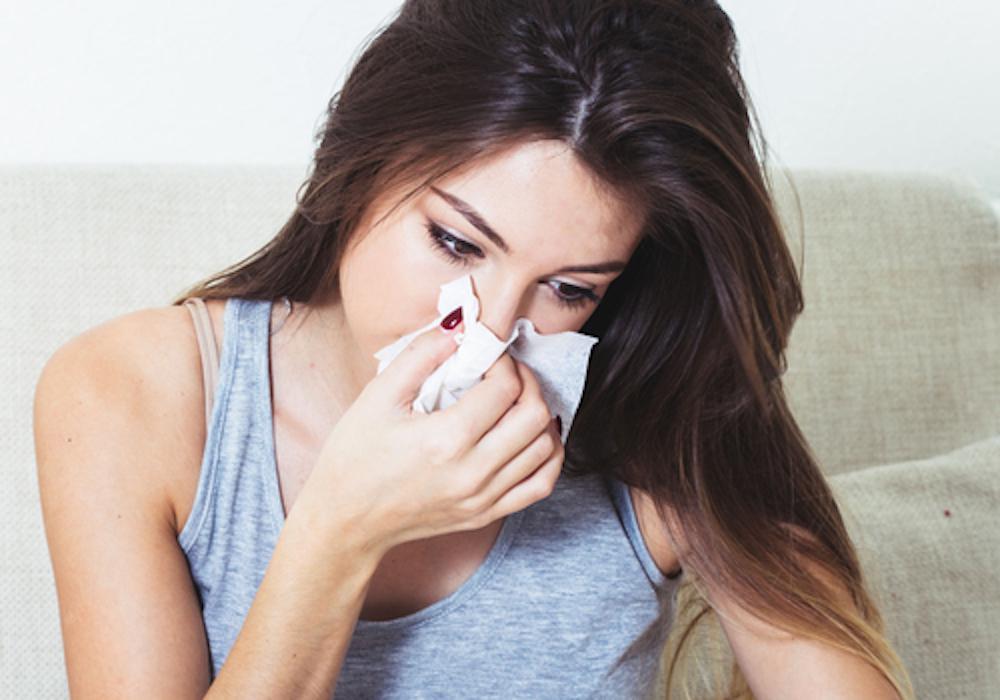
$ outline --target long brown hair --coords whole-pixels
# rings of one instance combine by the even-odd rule
[[[314,302],[336,296],[342,253],[378,195],[406,188],[399,205],[441,176],[521,142],[551,138],[568,144],[601,185],[643,214],[642,238],[632,257],[581,331],[601,338],[594,350],[582,399],[566,448],[565,472],[611,475],[650,494],[680,554],[685,574],[664,656],[668,696],[694,688],[688,658],[695,629],[714,620],[704,584],[716,583],[743,608],[789,632],[828,643],[874,664],[905,699],[914,697],[906,670],[884,635],[884,627],[830,488],[787,406],[782,387],[786,343],[804,303],[800,283],[772,197],[765,140],[739,69],[737,40],[729,17],[713,0],[407,0],[391,22],[371,37],[330,103],[310,173],[297,194],[295,212],[272,240],[249,257],[195,285],[175,299],[240,297]],[[739,669],[729,660],[723,673],[729,697],[753,697]],[[815,571],[822,571],[849,591],[854,605],[847,606]]]

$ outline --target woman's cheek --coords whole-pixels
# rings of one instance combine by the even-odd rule
[[[397,261],[401,274],[430,283],[435,289],[433,306],[436,307],[437,291],[441,284],[461,276],[470,269],[449,261],[444,252],[435,248],[422,223],[415,222],[411,227],[407,227],[406,235],[397,244]]]
[[[449,263],[440,253],[434,250],[425,233],[417,230],[395,242],[391,250],[385,251],[384,264],[378,276],[382,281],[384,300],[389,302],[384,319],[382,338],[387,344],[435,320],[439,315],[437,306],[441,285],[464,275],[467,271],[460,266]]]

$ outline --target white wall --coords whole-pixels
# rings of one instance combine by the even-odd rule
[[[5,99],[0,114],[0,162],[185,162],[308,163],[325,106],[363,40],[395,12],[396,0],[349,1],[175,0],[169,4],[100,0],[87,3],[64,0],[0,1],[0,81]],[[998,42],[1000,4],[993,0],[879,0],[841,0],[834,4],[788,0],[722,0],[740,35],[744,73],[779,165],[947,171],[969,176],[1000,201],[1000,60],[992,46]]]
[[[734,22],[742,47],[742,67],[769,140],[783,164],[865,168],[944,171],[969,176],[1000,202],[1000,4],[994,0],[877,0],[839,0],[835,3],[782,0],[720,0]]]

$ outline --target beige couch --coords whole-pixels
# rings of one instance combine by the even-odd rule
[[[931,175],[799,170],[793,172],[805,217],[800,223],[787,182],[776,172],[777,197],[797,255],[799,224],[804,226],[804,282],[806,306],[791,339],[787,385],[796,415],[832,481],[888,621],[890,636],[910,669],[920,698],[1000,698],[1000,265],[1000,222],[981,191],[968,180]],[[0,378],[10,397],[2,405],[7,454],[0,492],[0,698],[51,698],[67,696],[55,590],[42,527],[32,444],[31,406],[36,377],[51,352],[71,336],[108,318],[142,307],[164,305],[186,285],[237,260],[268,240],[290,213],[305,167],[67,166],[0,167],[0,291],[10,303],[0,323]]]

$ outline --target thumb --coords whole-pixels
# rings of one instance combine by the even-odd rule
[[[373,385],[378,385],[376,393],[386,403],[409,411],[425,380],[454,353],[458,346],[454,336],[464,330],[464,324],[461,323],[449,331],[437,325],[418,335],[397,355],[373,381]]]

